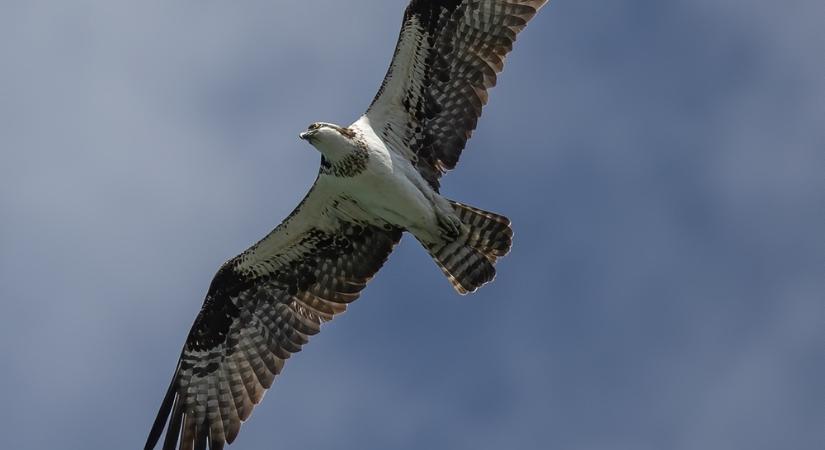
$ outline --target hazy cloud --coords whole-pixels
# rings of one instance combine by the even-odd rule
[[[457,298],[425,252],[407,238],[359,301],[294,358],[233,446],[240,448],[317,448],[726,449],[822,448],[824,362],[822,357],[825,202],[825,70],[822,2],[638,1],[621,3],[557,1],[542,11],[520,39],[458,170],[444,178],[444,195],[509,215],[517,231],[514,251],[501,263],[497,281],[469,298]],[[303,196],[317,171],[318,153],[294,137],[313,120],[349,123],[365,108],[380,83],[397,37],[404,2],[161,2],[89,1],[6,1],[0,8],[0,208],[0,282],[4,412],[0,416],[8,449],[140,447],[215,268],[275,226]]]

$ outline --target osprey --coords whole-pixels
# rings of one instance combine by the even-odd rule
[[[508,218],[444,198],[439,192],[439,177],[454,167],[474,128],[516,36],[548,0],[412,0],[405,11],[401,32],[389,70],[367,112],[347,128],[319,121],[298,136],[321,152],[321,165],[316,181],[304,199],[284,221],[259,242],[221,266],[212,280],[202,307],[190,331],[171,382],[144,448],[154,448],[166,427],[163,449],[204,449],[221,449],[236,438],[242,421],[247,419],[287,360],[320,330],[320,325],[346,309],[383,264],[405,231],[411,233],[428,251],[455,289],[463,295],[494,279],[496,260],[508,252],[513,238]]]

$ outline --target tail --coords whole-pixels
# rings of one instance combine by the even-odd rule
[[[455,213],[462,222],[461,233],[451,240],[442,240],[430,243],[422,243],[454,287],[461,295],[473,292],[486,283],[494,279],[496,272],[494,266],[498,258],[507,254],[511,248],[513,234],[509,219],[503,216],[456,202],[450,201]]]

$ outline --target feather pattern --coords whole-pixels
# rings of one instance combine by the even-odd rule
[[[425,180],[438,190],[440,175],[455,167],[488,99],[488,90],[496,84],[497,74],[503,70],[505,57],[512,47],[517,35],[548,0],[412,0],[405,12],[400,35],[392,61],[378,93],[362,119],[367,121],[393,149],[402,153],[413,162]]]
[[[316,189],[318,182],[291,215],[269,235],[247,251],[224,264],[214,277],[201,310],[190,331],[173,378],[144,448],[153,449],[166,427],[165,450],[210,448],[219,450],[236,438],[242,422],[248,418],[290,356],[299,351],[311,335],[318,334],[321,325],[346,309],[347,304],[358,298],[360,292],[385,261],[401,237],[401,229],[335,220],[325,209],[335,204]]]
[[[423,194],[419,187],[425,186],[428,195],[399,196],[402,200],[435,198],[441,175],[454,167],[475,126],[515,38],[547,0],[412,0],[407,8],[392,63],[374,101],[353,129],[338,129],[343,136],[355,129],[375,131],[376,145],[334,163],[323,158],[319,177],[307,196],[279,226],[259,242],[223,265],[213,278],[202,307],[188,335],[172,379],[144,448],[153,449],[166,431],[162,449],[221,449],[237,437],[240,428],[283,368],[286,360],[319,332],[322,324],[344,311],[377,272],[400,239],[405,223],[388,219],[357,204],[359,200],[375,201],[375,180],[394,159],[387,152],[402,156],[404,170],[390,171],[379,185],[395,187],[395,192]],[[455,241],[434,243],[427,247],[459,292],[471,292],[494,276],[493,263],[508,251],[513,237],[507,219],[499,215],[451,202],[464,231]],[[400,202],[382,192],[393,208]]]

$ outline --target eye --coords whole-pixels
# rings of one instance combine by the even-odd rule
[[[308,129],[311,131],[317,130],[321,126],[317,123],[314,123],[310,125]]]

